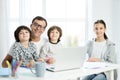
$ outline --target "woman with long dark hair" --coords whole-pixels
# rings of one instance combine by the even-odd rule
[[[115,44],[113,42],[109,41],[107,36],[105,32],[106,32],[106,25],[104,21],[102,20],[97,20],[94,24],[94,31],[96,35],[96,38],[88,43],[87,46],[88,47],[87,52],[89,56],[88,60],[86,61],[91,62],[103,62],[116,63],[115,47]],[[109,77],[109,73],[98,73],[100,74],[94,74],[86,77],[82,80],[110,80]],[[116,78],[116,72],[115,75],[115,79],[113,80],[116,80],[117,76]]]

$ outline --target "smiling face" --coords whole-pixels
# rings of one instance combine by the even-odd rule
[[[62,29],[58,26],[54,26],[56,25],[52,26],[48,29],[48,30],[47,34],[49,39],[49,42],[56,43],[58,43],[59,42],[62,35]]]
[[[53,42],[57,42],[60,36],[60,34],[58,30],[57,29],[53,29],[50,33],[50,41]]]
[[[94,31],[96,34],[97,38],[102,38],[103,37],[104,39],[104,34],[106,30],[105,26],[101,23],[98,23],[94,25]]]
[[[31,24],[32,36],[39,38],[44,31],[45,31],[45,27],[46,25],[45,21],[41,20],[36,20],[38,19],[34,20],[35,21]]]
[[[30,32],[28,30],[24,29],[23,29],[19,32],[18,36],[19,34],[19,38],[20,42],[29,41],[30,37]]]

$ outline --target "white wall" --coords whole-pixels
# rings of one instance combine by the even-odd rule
[[[7,13],[5,9],[5,7],[7,4],[6,5],[5,0],[1,0],[0,3],[0,11],[3,13],[0,13],[0,67],[1,65],[1,61],[4,57],[7,52],[8,48],[8,40],[6,40],[8,36],[7,34],[9,33],[5,31],[9,31],[7,29],[8,25],[7,27]]]
[[[120,0],[114,0],[113,3],[113,12],[112,10],[113,16],[112,15],[113,23],[112,29],[113,33],[113,38],[116,43],[116,45],[118,49],[119,53],[118,53],[120,56],[120,49],[119,51],[120,47],[120,36],[119,38],[120,30]],[[118,59],[118,60],[120,64],[120,59]],[[120,57],[119,56],[119,58],[120,58]]]
[[[112,28],[113,32],[113,38],[116,44],[116,48],[117,54],[118,64],[120,64],[120,35],[119,37],[120,31],[120,0],[113,0],[113,11],[112,12],[113,16],[112,14],[113,24]],[[119,73],[118,80],[120,80],[120,75]],[[119,72],[120,74],[120,69]]]
[[[89,34],[90,34],[93,36],[89,36],[89,39],[93,38],[94,35],[93,34],[93,25],[95,21],[99,19],[103,19],[106,23],[107,27],[107,34],[110,39],[112,39],[111,36],[112,38],[111,34],[112,28],[111,30],[112,24],[112,0],[92,0],[91,5],[88,6],[88,8],[91,7],[91,11],[90,9],[88,13],[92,15],[89,15],[88,18],[89,18],[88,21],[89,22],[88,27],[90,28],[89,31],[90,29]]]

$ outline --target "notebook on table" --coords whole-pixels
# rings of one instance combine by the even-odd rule
[[[0,68],[0,76],[10,76],[11,74],[11,69],[9,68]]]
[[[47,66],[47,70],[54,72],[59,71],[63,71],[76,69],[80,69],[82,67],[85,60],[86,51],[86,47],[76,47],[74,48],[61,48],[56,51],[55,58],[55,63],[52,65]]]

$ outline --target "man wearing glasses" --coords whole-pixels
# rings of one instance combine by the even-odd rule
[[[36,45],[37,49],[37,52],[39,55],[41,47],[45,44],[43,43],[47,43],[45,42],[49,41],[41,36],[45,30],[46,26],[47,28],[47,23],[46,19],[40,16],[36,16],[32,21],[32,24],[30,25],[32,33],[31,39],[32,37],[32,42]]]
[[[31,38],[33,43],[36,45],[37,49],[37,52],[39,55],[41,47],[45,44],[43,43],[46,43],[48,40],[42,37],[41,36],[43,32],[44,32],[46,27],[47,27],[47,23],[46,19],[40,16],[35,16],[37,17],[33,18],[32,23],[30,26],[32,34]],[[2,63],[2,67],[8,67],[6,63],[6,59],[7,60],[11,63],[12,59],[12,56],[8,54],[7,54],[5,58]]]

